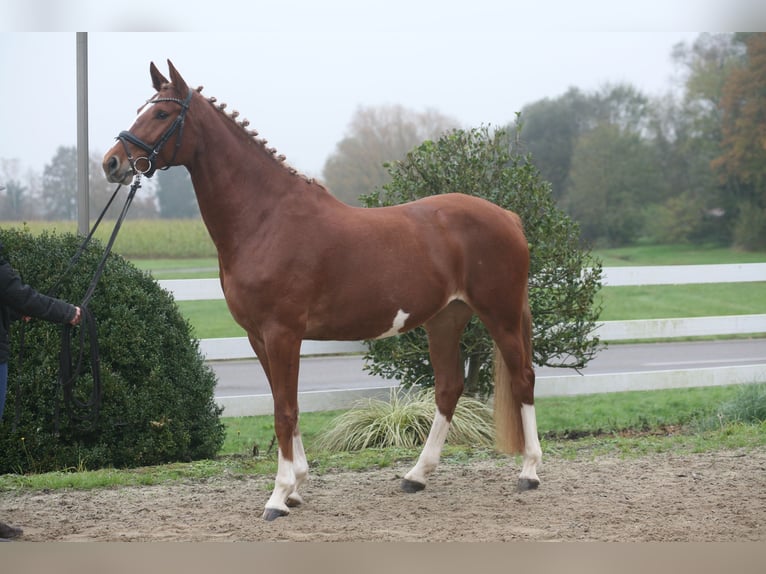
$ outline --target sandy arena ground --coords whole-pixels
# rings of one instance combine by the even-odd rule
[[[519,494],[514,490],[519,469],[514,462],[484,461],[468,464],[442,463],[423,492],[408,495],[400,491],[399,480],[409,466],[361,472],[340,472],[311,477],[302,492],[306,503],[284,518],[268,523],[260,518],[273,478],[226,477],[146,487],[127,487],[86,491],[0,492],[0,520],[23,527],[23,541],[589,541],[766,541],[766,448],[752,451],[726,451],[688,455],[659,454],[628,460],[606,457],[570,461],[547,455],[539,474],[542,482],[539,490]]]

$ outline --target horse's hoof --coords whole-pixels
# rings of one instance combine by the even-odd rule
[[[417,482],[403,478],[401,484],[401,488],[404,492],[409,493],[413,493],[418,492],[424,490],[426,485],[422,483]]]
[[[274,508],[265,508],[262,518],[266,521],[272,521],[280,517],[285,516],[289,514],[289,512],[282,510]]]
[[[520,492],[537,489],[541,481],[535,479],[519,478],[517,487],[517,491]]]
[[[291,508],[300,506],[304,503],[303,499],[299,493],[295,492],[288,496],[286,501],[286,505]]]

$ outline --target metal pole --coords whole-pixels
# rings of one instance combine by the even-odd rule
[[[89,155],[88,132],[88,73],[87,32],[82,32],[76,32],[77,84],[77,201],[78,233],[84,236],[88,234],[90,225],[89,220]]]

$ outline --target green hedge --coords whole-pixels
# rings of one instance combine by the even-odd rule
[[[212,370],[205,365],[196,341],[191,338],[190,327],[167,292],[163,291],[149,276],[118,256],[112,254],[89,306],[97,320],[102,392],[101,412],[95,421],[88,420],[91,408],[66,407],[58,380],[62,326],[34,320],[25,326],[24,360],[19,370],[20,322],[12,325],[12,354],[9,367],[9,387],[4,415],[0,430],[0,473],[20,473],[104,467],[130,467],[176,461],[186,461],[214,456],[223,444],[224,430],[213,394],[216,381]],[[44,293],[59,279],[81,240],[73,234],[56,235],[45,232],[35,236],[24,230],[0,230],[7,257],[28,283]],[[59,297],[77,304],[82,298],[104,248],[94,243],[64,280]],[[93,382],[90,372],[77,380],[73,396],[85,403],[92,394]],[[18,406],[21,419],[14,425]],[[79,343],[73,338],[75,355]]]

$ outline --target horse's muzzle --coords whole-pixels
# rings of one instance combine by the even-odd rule
[[[112,183],[117,183],[125,185],[129,184],[133,180],[134,172],[128,161],[121,161],[117,155],[112,154],[106,156],[102,164],[103,169],[107,180]]]

